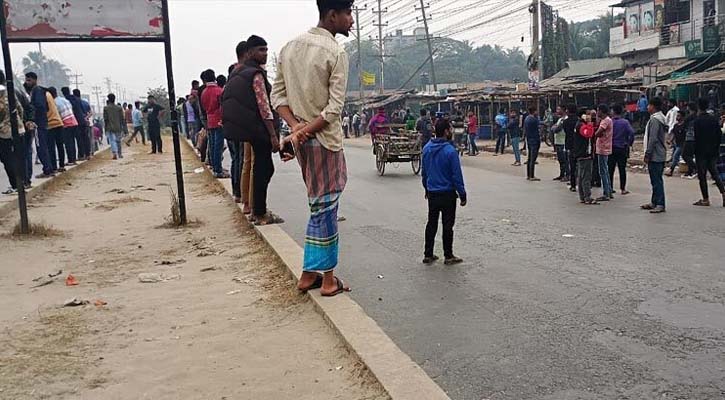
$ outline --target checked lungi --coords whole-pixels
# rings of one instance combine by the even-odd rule
[[[318,140],[313,138],[300,146],[296,150],[297,156],[308,192],[309,207],[311,213],[306,232],[304,252],[303,272],[326,272],[334,270],[338,264],[339,244],[338,221],[337,223],[339,201],[347,181],[347,172],[346,163],[343,151],[333,152],[322,146]]]

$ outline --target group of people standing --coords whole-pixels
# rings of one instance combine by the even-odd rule
[[[274,172],[273,154],[278,153],[284,162],[298,159],[307,188],[310,211],[304,250],[303,274],[297,286],[302,292],[320,288],[322,296],[334,296],[351,289],[333,273],[338,264],[339,244],[337,217],[339,201],[347,181],[347,169],[342,145],[344,136],[364,130],[364,115],[343,116],[349,64],[344,48],[334,39],[337,34],[348,36],[352,25],[352,0],[318,0],[319,24],[288,43],[279,54],[275,83],[268,82],[266,68],[268,53],[267,41],[254,34],[236,46],[236,62],[228,68],[228,76],[216,76],[211,68],[201,74],[202,84],[192,82],[191,93],[177,103],[182,115],[179,126],[197,150],[202,161],[208,161],[215,177],[222,179],[231,178],[234,200],[242,204],[244,214],[257,225],[281,223],[282,219],[270,212],[267,206],[267,191]],[[230,171],[225,170],[222,163],[225,146],[229,149],[232,161]],[[289,134],[281,138],[282,120],[289,130]]]
[[[11,187],[1,193],[9,195],[17,193],[20,183],[29,189],[32,185],[33,173],[33,145],[34,143],[38,161],[42,164],[42,172],[34,177],[39,179],[49,178],[66,171],[66,167],[91,158],[96,149],[92,128],[92,111],[89,103],[81,97],[81,90],[62,87],[60,94],[55,87],[44,87],[40,85],[37,74],[31,71],[25,74],[24,90],[17,89],[14,94],[9,94],[4,86],[0,89],[0,117],[2,121],[0,131],[0,161],[3,165]],[[13,140],[10,123],[8,100],[9,95],[15,95],[17,102],[18,128],[22,138],[20,144]],[[19,172],[17,159],[21,154],[25,161]],[[5,82],[4,72],[0,71],[0,82]]]

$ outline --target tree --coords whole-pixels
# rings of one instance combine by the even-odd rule
[[[612,27],[612,13],[606,13],[594,19],[570,24],[570,53],[573,59],[577,60],[593,58],[604,58],[609,56],[610,30]]]
[[[70,87],[70,79],[68,75],[70,69],[57,60],[46,57],[42,53],[35,51],[30,51],[22,60],[24,74],[32,71],[38,74],[41,85],[47,87],[54,86],[58,88],[66,86]]]

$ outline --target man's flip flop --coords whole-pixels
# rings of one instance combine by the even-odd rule
[[[334,279],[336,280],[337,284],[337,290],[331,293],[327,294],[320,294],[324,297],[333,297],[342,293],[346,292],[350,292],[353,291],[349,288],[345,288],[344,282],[342,279],[335,277]]]
[[[301,293],[307,293],[308,291],[318,289],[322,287],[323,283],[323,275],[321,274],[317,274],[317,275],[314,282],[307,288],[303,289],[299,289]]]

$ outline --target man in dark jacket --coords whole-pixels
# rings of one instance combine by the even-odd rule
[[[242,140],[244,127],[234,121],[236,115],[239,111],[241,104],[237,99],[244,95],[245,91],[241,74],[241,68],[246,61],[247,48],[246,41],[242,41],[237,45],[236,50],[238,65],[231,73],[225,87],[222,99],[223,123],[223,134],[227,142],[230,154],[232,159],[231,166],[231,172],[232,188],[235,202],[242,203],[242,180],[241,176],[242,172],[242,163],[244,156],[244,146]]]
[[[708,113],[709,103],[708,99],[703,98],[698,101],[699,114],[694,122],[695,146],[695,152],[699,182],[702,195],[702,199],[693,204],[696,206],[710,206],[707,177],[708,171],[714,180],[723,198],[723,205],[725,208],[725,189],[722,179],[718,173],[716,163],[718,158],[721,138],[721,130],[718,118]]]
[[[80,99],[73,95],[68,87],[62,87],[61,91],[64,97],[71,103],[74,115],[78,123],[78,129],[74,139],[75,139],[78,152],[78,160],[87,160],[89,155],[88,153],[82,136],[87,130],[87,123]]]
[[[33,72],[28,72],[25,76],[25,88],[30,97],[30,101],[34,110],[34,121],[37,137],[37,154],[43,166],[43,173],[35,177],[39,178],[46,178],[54,176],[48,150],[49,140],[47,114],[48,109],[45,89],[38,85],[38,76]],[[26,161],[27,177],[32,176],[32,157]],[[32,141],[31,135],[26,135],[26,146],[32,149],[30,142]]]
[[[423,150],[422,163],[422,179],[426,198],[428,202],[428,220],[425,233],[425,250],[423,263],[430,264],[438,259],[434,254],[434,246],[437,233],[439,217],[442,213],[443,227],[443,242],[445,261],[446,265],[460,264],[463,260],[453,255],[453,228],[455,224],[456,202],[460,196],[461,206],[466,207],[467,199],[460,161],[457,151],[447,140],[449,133],[449,126],[446,121],[438,120],[435,128],[436,138],[430,141]]]
[[[593,164],[593,156],[591,140],[594,136],[594,127],[591,118],[586,109],[580,111],[581,116],[574,129],[575,133],[573,139],[573,147],[572,151],[573,155],[577,161],[577,181],[576,186],[578,190],[581,203],[589,205],[598,204],[591,196],[591,187]],[[572,112],[576,114],[576,106],[570,105],[567,111],[571,114]]]
[[[575,192],[577,191],[576,187],[577,175],[577,159],[574,153],[574,140],[576,132],[577,124],[579,120],[576,107],[575,105],[570,105],[566,107],[568,116],[562,124],[565,135],[565,147],[569,157],[570,191]]]
[[[659,98],[653,98],[648,105],[648,110],[651,115],[645,129],[645,136],[644,140],[645,154],[644,160],[648,167],[652,189],[652,198],[650,203],[642,205],[641,208],[649,211],[654,214],[664,213],[666,209],[665,191],[663,178],[664,168],[667,157],[666,141],[667,127],[665,116],[662,112],[662,100]]]
[[[540,181],[540,179],[535,176],[535,169],[541,145],[541,135],[540,130],[542,123],[538,116],[538,111],[534,108],[529,108],[529,113],[524,122],[524,130],[528,149],[527,172],[527,181]]]
[[[223,98],[223,109],[231,108],[237,111],[223,114],[223,124],[226,130],[228,123],[230,127],[229,136],[239,133],[239,139],[243,142],[250,142],[254,153],[253,170],[253,220],[259,225],[264,225],[282,222],[281,218],[267,211],[267,193],[269,184],[274,173],[274,166],[271,155],[279,150],[279,140],[274,125],[274,117],[269,99],[271,85],[267,79],[266,72],[260,66],[267,63],[268,48],[266,42],[263,38],[253,35],[247,39],[246,62],[239,68],[233,72],[227,85],[228,91]]]

